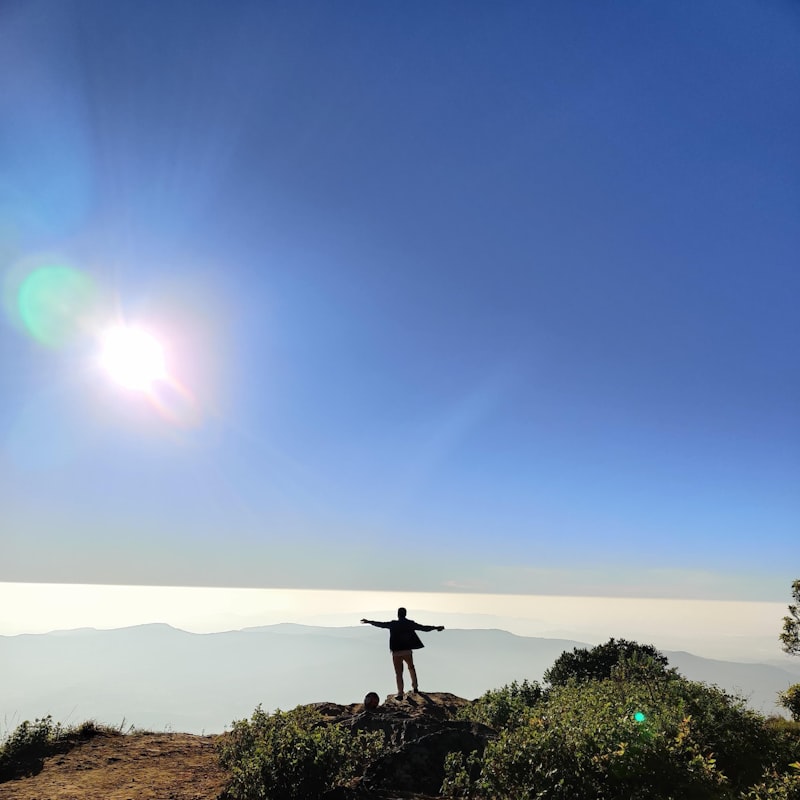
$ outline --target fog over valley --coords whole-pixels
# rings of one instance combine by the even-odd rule
[[[0,719],[6,731],[22,721],[50,714],[57,720],[73,724],[91,718],[110,724],[201,733],[222,732],[236,719],[248,717],[259,702],[267,711],[325,700],[344,704],[362,701],[367,691],[376,691],[382,698],[394,691],[394,679],[386,632],[366,627],[322,627],[282,624],[219,633],[193,634],[161,623],[109,630],[84,629],[0,637]],[[588,644],[576,640],[519,636],[497,629],[470,630],[448,628],[444,631],[421,634],[426,646],[415,658],[421,691],[446,691],[470,699],[515,680],[541,680],[543,673],[563,651]],[[742,694],[753,708],[767,714],[778,713],[774,695],[800,679],[800,663],[780,658],[778,649],[772,663],[743,663],[707,659],[684,652],[663,651],[670,663],[689,679],[702,680]]]

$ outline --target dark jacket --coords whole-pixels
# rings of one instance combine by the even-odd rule
[[[412,620],[405,618],[384,622],[371,621],[372,625],[383,628],[388,628],[390,632],[389,648],[392,652],[402,650],[419,649],[425,646],[415,632],[418,631],[431,631],[436,629],[436,626],[419,624]]]

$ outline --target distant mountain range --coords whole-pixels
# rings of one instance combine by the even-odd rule
[[[384,696],[395,690],[387,632],[368,626],[334,628],[284,624],[212,634],[192,634],[160,623],[112,630],[81,629],[43,634],[0,636],[0,734],[6,733],[24,720],[51,714],[55,720],[75,724],[90,718],[108,724],[163,730],[215,733],[230,727],[232,720],[248,717],[260,702],[267,711],[321,700],[345,704],[360,701],[369,690]],[[469,630],[451,629],[421,635],[427,646],[415,656],[421,690],[449,692],[472,700],[488,690],[522,678],[541,680],[543,673],[564,650],[588,645],[573,640],[525,637],[494,629]],[[800,664],[793,661],[751,664],[701,658],[685,652],[664,652],[670,663],[688,678],[712,683],[745,696],[753,708],[764,713],[778,713],[775,694],[800,680]]]

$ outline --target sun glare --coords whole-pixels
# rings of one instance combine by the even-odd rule
[[[117,384],[132,390],[147,391],[157,382],[167,378],[163,349],[158,341],[150,334],[138,328],[117,327],[108,331],[102,339],[101,365]]]

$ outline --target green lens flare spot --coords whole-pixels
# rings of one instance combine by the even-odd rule
[[[640,712],[636,712],[633,716],[635,721],[638,723],[641,723],[645,721],[646,717],[645,713]]]
[[[96,297],[96,291],[91,278],[68,266],[43,266],[32,272],[20,286],[17,297],[18,312],[26,329],[36,339],[47,346],[60,346],[70,343],[78,336],[91,313]]]

